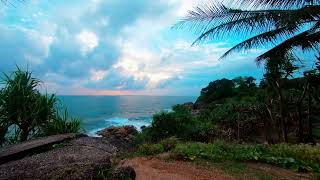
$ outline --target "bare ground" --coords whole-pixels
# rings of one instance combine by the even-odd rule
[[[138,157],[131,159],[122,162],[120,166],[129,166],[133,167],[136,173],[136,180],[198,180],[221,180],[244,179],[261,179],[256,176],[252,176],[253,172],[258,172],[264,174],[273,179],[294,180],[310,180],[316,179],[309,174],[296,173],[292,171],[277,167],[269,165],[257,163],[247,163],[246,171],[241,174],[231,176],[226,173],[220,169],[209,165],[205,167],[194,163],[182,161],[165,161],[161,155],[156,157]]]
[[[149,179],[156,180],[231,180],[235,178],[225,174],[221,171],[213,169],[209,170],[202,167],[197,166],[191,163],[178,161],[166,162],[157,158],[153,158],[137,157],[124,162],[123,165],[125,166],[129,166],[133,167],[136,173],[136,180],[151,180]]]

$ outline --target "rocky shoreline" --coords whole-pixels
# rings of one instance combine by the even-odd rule
[[[36,147],[33,149],[33,153],[26,154],[26,157],[14,158],[11,161],[0,164],[0,179],[98,179],[102,172],[109,169],[112,169],[112,162],[118,153],[132,150],[134,145],[133,135],[138,132],[136,131],[133,126],[126,126],[122,127],[110,127],[98,133],[103,137],[76,136],[73,138],[62,142],[58,142],[52,145],[44,151],[42,146]],[[109,176],[115,179],[120,179],[116,177],[123,177],[128,176],[133,178],[135,174],[133,169],[129,167],[122,167],[110,172]],[[24,146],[24,144],[20,144],[16,146]]]

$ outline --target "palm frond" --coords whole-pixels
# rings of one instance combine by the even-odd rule
[[[1,3],[7,6],[17,7],[16,6],[17,4],[15,3],[23,3],[26,1],[24,0],[0,0]]]
[[[300,8],[309,5],[319,5],[320,3],[320,1],[318,0],[237,0],[236,3],[240,6],[250,6],[256,8],[262,7],[269,8]]]
[[[297,47],[299,47],[303,49],[304,50],[309,49],[316,48],[320,42],[320,31],[314,32],[309,29],[309,30],[303,32],[293,37],[286,40],[273,48],[265,53],[259,56],[256,60],[259,62],[263,60],[267,60],[271,57],[277,54],[279,55],[284,54],[293,49]]]
[[[287,26],[273,30],[257,35],[246,40],[236,45],[222,55],[221,59],[222,59],[228,56],[235,51],[246,50],[263,45],[267,43],[275,43],[277,39],[281,38],[286,38],[286,37],[294,35],[300,29],[298,25],[295,25],[291,26]]]
[[[305,22],[311,22],[319,20],[319,16],[320,6],[305,7],[297,10],[265,10],[249,11],[245,11],[234,9],[229,9],[224,6],[218,3],[210,6],[205,6],[205,8],[198,8],[194,11],[190,11],[188,16],[178,24],[180,28],[186,25],[194,29],[198,29],[202,32],[200,36],[194,41],[193,45],[201,42],[210,38],[215,38],[224,37],[230,34],[235,31],[237,32],[237,36],[241,35],[245,36],[250,35],[254,32],[262,32],[269,31],[276,28],[280,28],[288,25],[304,23]]]

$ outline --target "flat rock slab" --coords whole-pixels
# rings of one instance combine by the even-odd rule
[[[39,153],[19,160],[13,161],[0,165],[0,179],[94,179],[96,174],[102,169],[109,168],[111,165],[111,158],[117,151],[116,147],[101,138],[85,137],[81,137],[72,140],[46,152]]]
[[[83,134],[63,134],[61,135],[56,135],[43,138],[29,141],[23,143],[10,146],[0,149],[0,164],[2,164],[10,161],[19,159],[24,157],[32,153],[36,152],[40,152],[47,147],[51,145],[59,143],[79,137],[84,136]]]

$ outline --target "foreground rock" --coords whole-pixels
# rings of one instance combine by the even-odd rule
[[[45,151],[38,152],[37,149],[33,149],[33,153],[26,157],[18,159],[13,159],[9,162],[4,163],[0,165],[0,179],[95,179],[103,172],[110,169],[112,165],[112,158],[120,152],[126,150],[132,142],[133,137],[131,137],[136,130],[126,127],[122,129],[119,127],[119,131],[115,130],[115,134],[111,133],[108,137],[86,137],[80,136],[73,139],[68,139],[62,143],[59,141],[55,144],[50,143],[50,148]],[[119,169],[113,173],[110,174],[115,177],[120,177],[129,175],[133,178],[135,174],[133,170],[129,168]],[[16,146],[19,147],[23,147],[31,143],[27,142]],[[45,138],[38,141],[43,142]],[[12,148],[17,149],[14,145]]]
[[[87,135],[81,134],[63,134],[61,135],[56,135],[43,138],[39,139],[31,140],[24,143],[19,144],[10,146],[0,149],[0,164],[1,164],[14,160],[22,158],[35,152],[40,153],[40,152],[48,150],[49,149],[51,145],[63,142],[64,141],[73,139],[79,137],[83,137]]]
[[[82,137],[63,144],[56,145],[61,146],[49,151],[7,163],[0,166],[0,179],[21,179],[23,176],[23,179],[60,179],[58,178],[67,179],[92,179],[100,168],[107,168],[111,166],[111,162],[110,160],[112,156],[116,152],[116,148],[112,144],[103,142],[102,138]]]

